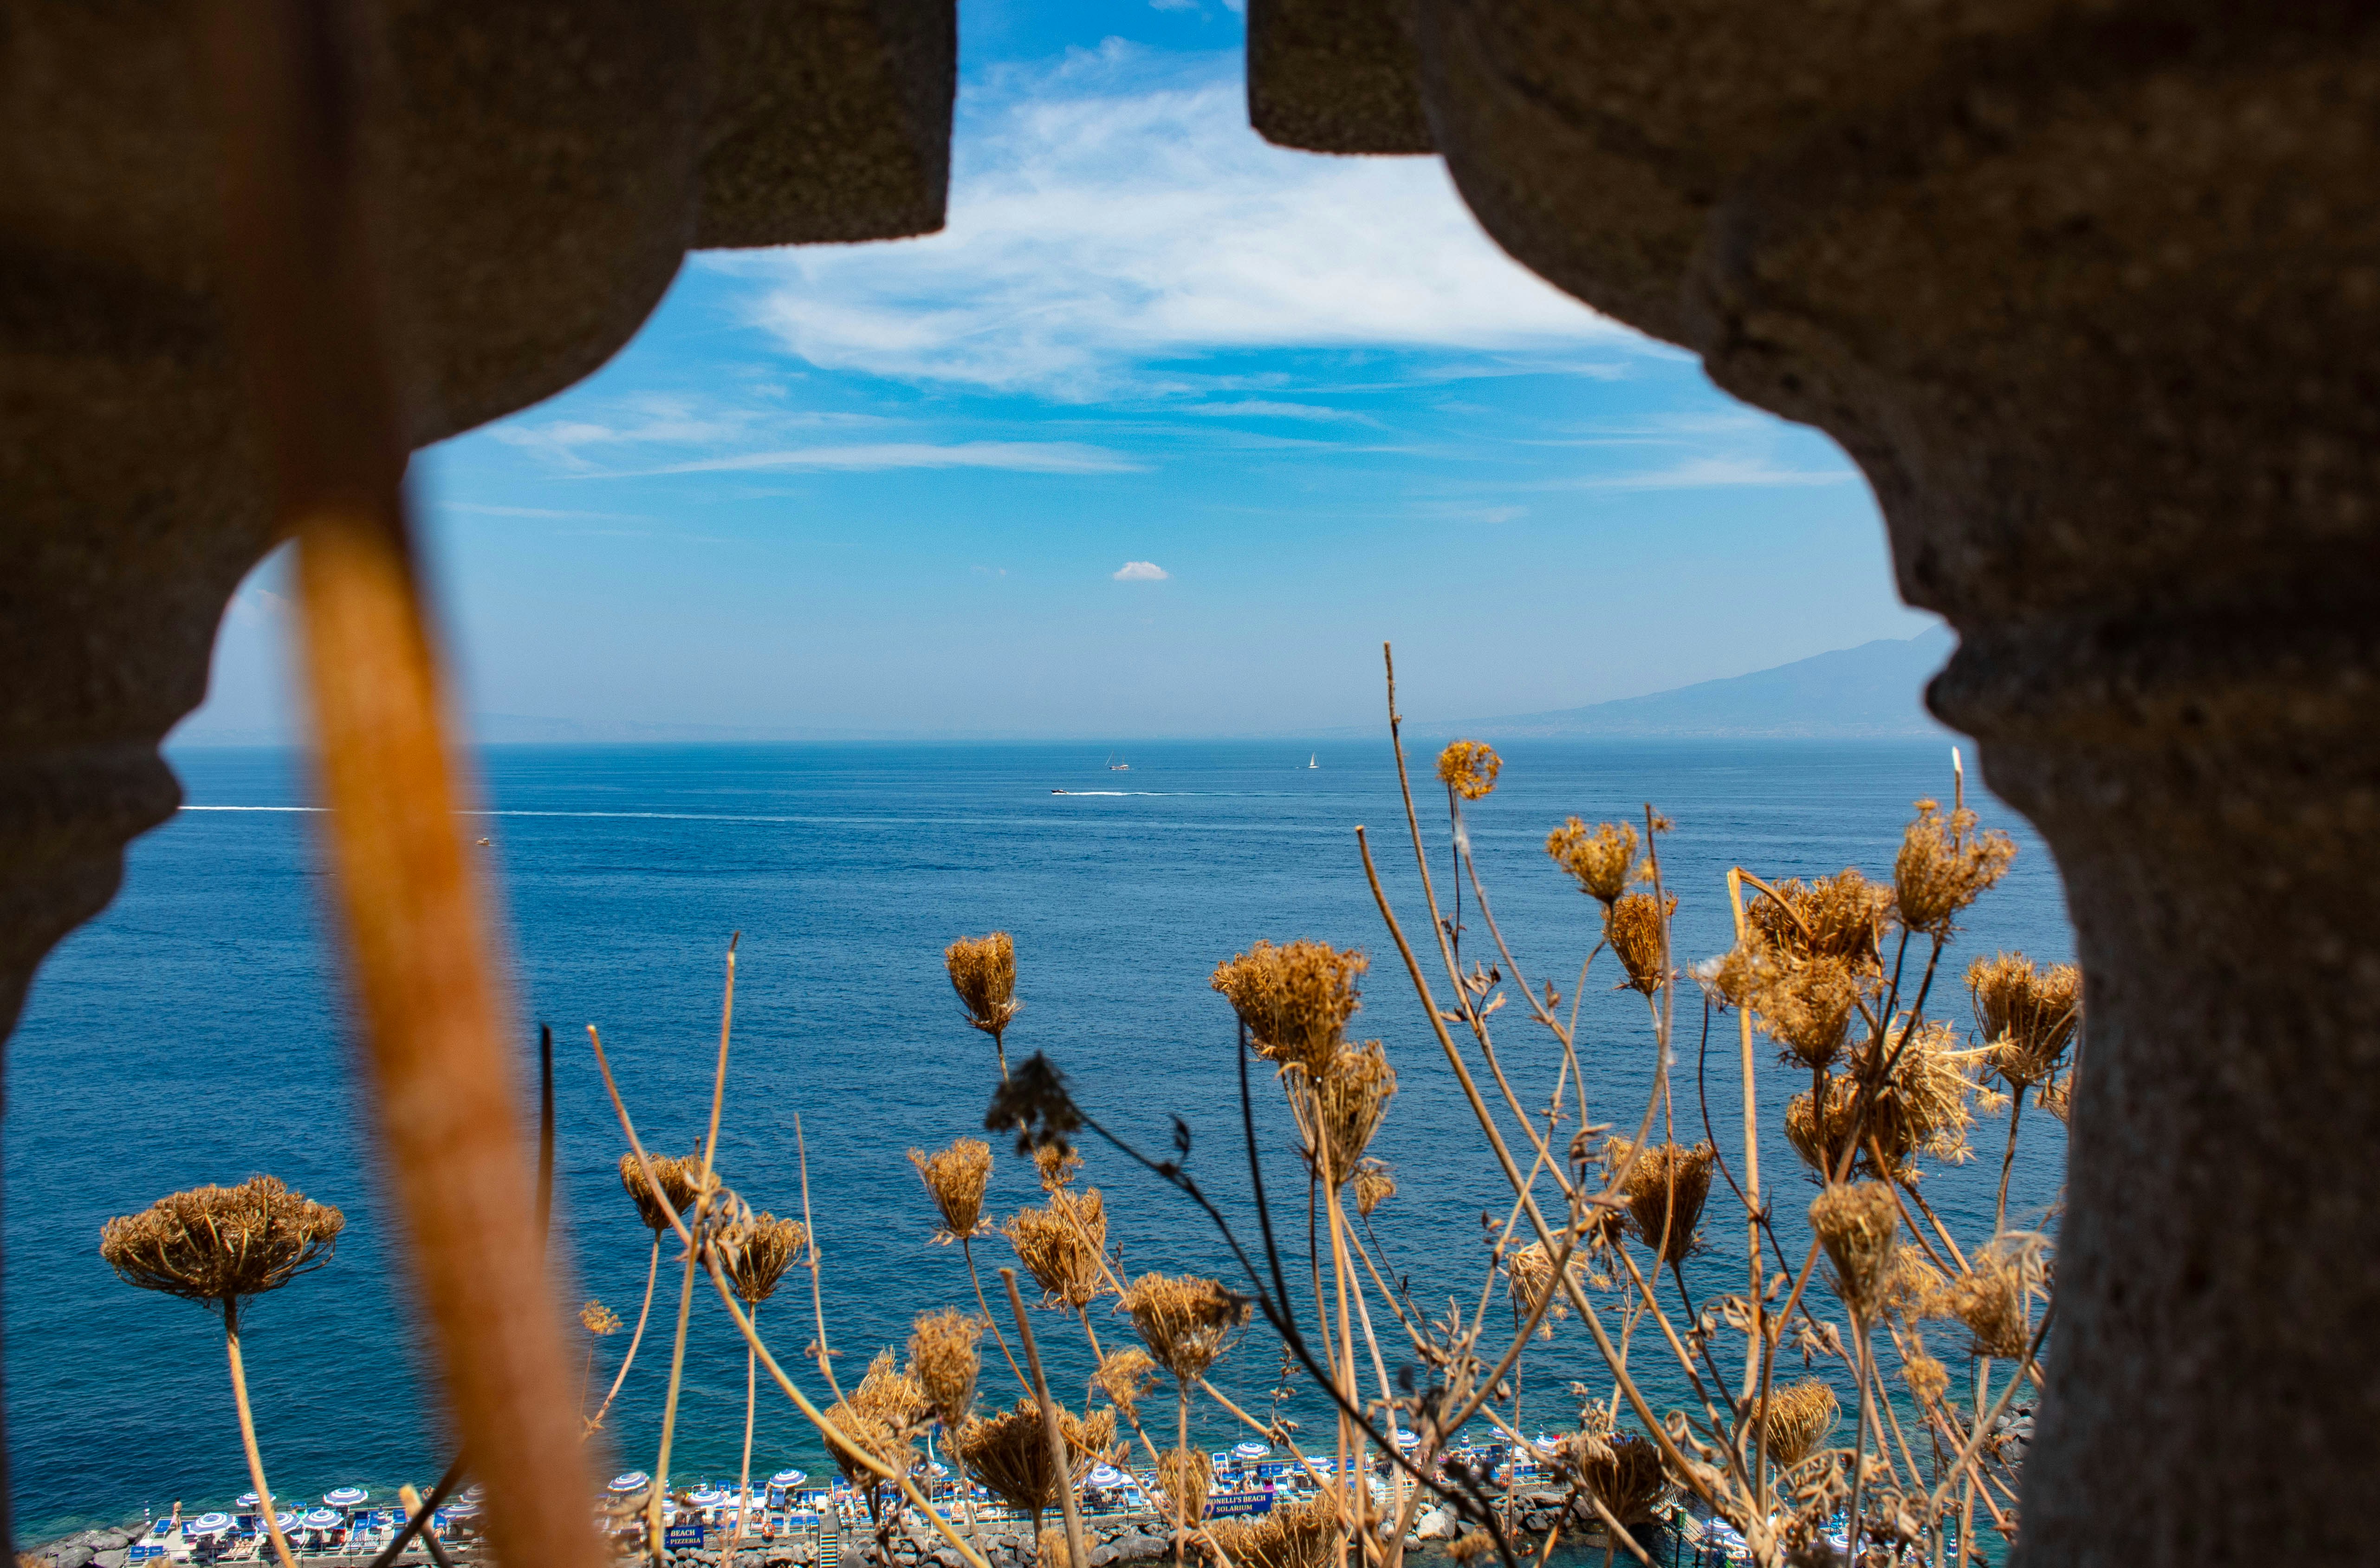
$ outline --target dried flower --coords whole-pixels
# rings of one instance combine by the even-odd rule
[[[1437,775],[1453,793],[1467,800],[1478,800],[1492,791],[1501,762],[1497,753],[1484,743],[1459,739],[1447,746],[1437,760]]]
[[[1021,1157],[1052,1146],[1062,1151],[1071,1149],[1071,1136],[1080,1130],[1083,1123],[1061,1073],[1043,1052],[1037,1052],[1012,1074],[1005,1074],[986,1112],[985,1129],[1014,1134],[1016,1153]]]
[[[1978,958],[1970,966],[1967,976],[1976,1023],[1987,1044],[1986,1065],[2018,1092],[2044,1084],[2055,1076],[2078,1031],[2082,1017],[2082,977],[2075,966],[2063,965],[2039,969],[2022,954],[2000,953],[1989,959]]]
[[[1072,1149],[1058,1144],[1043,1144],[1032,1151],[1040,1185],[1045,1194],[1057,1192],[1070,1185],[1084,1162],[1080,1154]]]
[[[1667,1485],[1667,1476],[1658,1445],[1645,1438],[1632,1436],[1613,1441],[1584,1432],[1572,1435],[1564,1444],[1563,1455],[1577,1489],[1597,1501],[1624,1526],[1654,1522],[1657,1506]]]
[[[1662,1262],[1681,1263],[1694,1246],[1695,1231],[1708,1194],[1716,1150],[1707,1141],[1689,1147],[1670,1143],[1648,1148],[1635,1160],[1621,1192],[1642,1241],[1655,1250]],[[1633,1147],[1628,1140],[1615,1137],[1607,1142],[1605,1157],[1608,1167],[1616,1172],[1627,1163]]]
[[[1213,1279],[1149,1273],[1135,1279],[1123,1295],[1122,1305],[1156,1360],[1184,1385],[1202,1378],[1225,1348],[1232,1332],[1248,1321],[1251,1304]]]
[[[100,1254],[121,1279],[138,1287],[218,1307],[281,1288],[297,1276],[327,1265],[346,1222],[340,1209],[305,1198],[274,1177],[260,1174],[236,1186],[204,1185],[165,1196],[140,1213],[110,1219],[101,1228]]]
[[[2037,1238],[2019,1234],[2000,1236],[1973,1258],[1967,1271],[1949,1281],[1927,1304],[1929,1315],[1954,1318],[1965,1325],[1973,1337],[1973,1351],[1977,1355],[2014,1360],[2023,1357],[2030,1350],[2029,1296],[2041,1279]]]
[[[1396,1195],[1396,1185],[1390,1168],[1381,1161],[1367,1158],[1357,1164],[1354,1178],[1354,1194],[1357,1211],[1362,1218],[1368,1219],[1383,1202]]]
[[[1893,1267],[1885,1283],[1881,1303],[1882,1310],[1910,1325],[1929,1312],[1930,1304],[1946,1282],[1944,1275],[1937,1269],[1919,1246],[1904,1243],[1898,1246]]]
[[[1254,1521],[1219,1520],[1210,1522],[1207,1528],[1235,1568],[1319,1568],[1335,1560],[1339,1538],[1340,1507],[1336,1497],[1326,1491],[1286,1505],[1279,1505]]]
[[[1129,1346],[1107,1353],[1093,1378],[1093,1384],[1119,1408],[1128,1413],[1135,1410],[1138,1399],[1146,1393],[1148,1385],[1156,1369],[1156,1363],[1147,1352],[1136,1346]]]
[[[1292,1063],[1283,1068],[1291,1102],[1306,1139],[1309,1161],[1318,1177],[1335,1188],[1352,1179],[1396,1091],[1397,1078],[1378,1040],[1340,1049],[1318,1078],[1310,1075],[1303,1063]]]
[[[1013,939],[1006,931],[995,931],[980,939],[959,938],[945,950],[946,967],[953,985],[968,1014],[971,1026],[986,1033],[1002,1034],[1022,1007],[1014,998],[1015,968]]]
[[[1899,1208],[1891,1190],[1880,1182],[1829,1185],[1810,1204],[1809,1221],[1835,1270],[1838,1293],[1857,1318],[1871,1321],[1883,1305],[1896,1261],[1895,1250],[1899,1235]]]
[[[886,1466],[902,1471],[915,1461],[909,1443],[933,1414],[918,1380],[898,1368],[890,1349],[880,1352],[844,1401],[839,1401],[827,1411],[828,1418],[856,1444]],[[855,1487],[870,1487],[878,1481],[854,1449],[829,1438],[826,1448],[838,1468]]]
[[[1448,1544],[1446,1550],[1449,1559],[1458,1564],[1467,1564],[1493,1555],[1495,1543],[1488,1532],[1476,1528],[1468,1530]]]
[[[1509,1252],[1503,1261],[1510,1292],[1524,1316],[1536,1314],[1543,1306],[1547,1321],[1567,1316],[1566,1293],[1556,1280],[1552,1256],[1541,1241]],[[1583,1277],[1583,1266],[1575,1247],[1564,1266],[1573,1280]],[[1540,1326],[1540,1337],[1552,1338],[1550,1328]]]
[[[969,1419],[950,1438],[951,1445],[969,1474],[1006,1504],[1029,1513],[1038,1532],[1041,1512],[1061,1502],[1061,1478],[1054,1470],[1039,1404],[1030,1396],[1020,1399],[1012,1409]],[[1069,1452],[1069,1473],[1063,1481],[1070,1486],[1092,1465],[1104,1459],[1114,1440],[1115,1415],[1106,1409],[1080,1418],[1062,1406],[1058,1410],[1062,1437]]]
[[[722,1234],[723,1265],[735,1294],[750,1307],[765,1302],[773,1293],[788,1268],[801,1254],[808,1236],[801,1223],[762,1212]]]
[[[1953,918],[1999,880],[2015,856],[2016,845],[2002,832],[1975,833],[1976,813],[1962,807],[1943,819],[1937,801],[1923,798],[1915,803],[1917,817],[1907,829],[1895,863],[1895,899],[1900,919],[1912,930],[1936,936],[1948,935]]]
[[[1037,1568],[1071,1568],[1071,1556],[1066,1532],[1062,1528],[1052,1527],[1039,1531],[1037,1545]]]
[[[2036,1092],[2036,1103],[2043,1109],[2055,1116],[2063,1124],[2070,1121],[2075,1076],[2075,1071],[2071,1069],[2055,1079],[2044,1082]]]
[[[623,1319],[599,1300],[590,1298],[581,1308],[579,1317],[582,1326],[591,1334],[601,1337],[608,1336],[617,1332],[623,1325]]]
[[[1870,989],[1846,960],[1831,956],[1811,958],[1791,967],[1778,966],[1757,983],[1751,998],[1763,1031],[1786,1047],[1800,1063],[1810,1067],[1828,1066],[1838,1059],[1861,1001]]]
[[[1818,1126],[1809,1093],[1793,1096],[1787,1108],[1786,1129],[1789,1141],[1811,1166],[1830,1176],[1843,1169],[1843,1156],[1858,1118],[1858,1097],[1873,1084],[1875,1096],[1852,1168],[1887,1180],[1903,1174],[1908,1161],[1921,1151],[1956,1164],[1971,1155],[1965,1136],[1973,1124],[1972,1101],[1979,1087],[1962,1070],[1967,1055],[1953,1049],[1954,1030],[1945,1023],[1912,1027],[1903,1022],[1898,1029],[1852,1051],[1849,1074],[1824,1076],[1825,1125]],[[1891,1067],[1889,1082],[1879,1082],[1888,1064]]]
[[[1872,973],[1881,967],[1881,942],[1892,912],[1892,889],[1870,881],[1853,867],[1834,876],[1817,878],[1806,885],[1793,878],[1775,885],[1776,898],[1755,898],[1746,908],[1747,922],[1764,947],[1790,964],[1820,957],[1840,960],[1855,973]]]
[[[1676,909],[1676,896],[1668,895],[1665,907],[1649,893],[1633,893],[1620,898],[1609,907],[1606,919],[1607,939],[1627,972],[1629,986],[1650,997],[1668,981],[1665,970],[1667,918]]]
[[[1811,1456],[1830,1430],[1839,1414],[1839,1403],[1831,1388],[1821,1380],[1808,1380],[1774,1392],[1766,1404],[1766,1448],[1771,1461],[1780,1469],[1789,1469]]]
[[[1931,1404],[1942,1399],[1949,1388],[1949,1373],[1943,1363],[1922,1351],[1914,1351],[1905,1358],[1902,1371],[1903,1379],[1914,1397],[1923,1404]]]
[[[1209,984],[1231,1002],[1259,1054],[1283,1064],[1297,1062],[1315,1073],[1326,1068],[1339,1050],[1346,1024],[1360,1005],[1355,981],[1368,968],[1368,960],[1357,950],[1340,951],[1316,941],[1299,940],[1280,947],[1262,941],[1217,967]]]
[[[636,1205],[641,1219],[656,1234],[672,1229],[671,1215],[682,1212],[692,1204],[697,1195],[696,1181],[699,1174],[700,1161],[650,1154],[647,1158],[653,1182],[659,1185],[658,1196],[648,1183],[634,1151],[621,1155],[618,1167],[622,1185]]]
[[[1637,857],[1640,838],[1632,824],[1605,822],[1589,831],[1579,817],[1572,816],[1548,836],[1546,853],[1578,881],[1582,892],[1609,906],[1618,900],[1640,871]]]
[[[937,1239],[945,1243],[977,1234],[982,1226],[982,1204],[992,1164],[990,1149],[983,1140],[964,1137],[930,1156],[913,1149],[907,1156],[923,1179],[941,1216],[943,1227]]]
[[[1102,1263],[1107,1234],[1102,1197],[1097,1188],[1077,1194],[1063,1190],[1050,1194],[1046,1208],[1020,1209],[1010,1221],[1004,1231],[1020,1260],[1045,1292],[1045,1303],[1078,1311],[1106,1290]]]
[[[917,1315],[909,1343],[910,1367],[931,1410],[947,1430],[956,1431],[970,1413],[980,1368],[979,1340],[985,1325],[980,1319],[953,1309]]]
[[[1158,1485],[1167,1501],[1166,1513],[1176,1519],[1195,1523],[1202,1519],[1213,1479],[1210,1457],[1203,1452],[1188,1448],[1176,1448],[1160,1453],[1158,1463]]]

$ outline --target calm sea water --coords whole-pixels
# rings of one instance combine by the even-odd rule
[[[830,1335],[852,1377],[920,1310],[971,1300],[957,1251],[929,1245],[934,1213],[904,1153],[978,1130],[993,1076],[989,1039],[965,1027],[939,960],[952,937],[1004,927],[1016,936],[1024,1011],[1009,1050],[1050,1052],[1095,1116],[1157,1150],[1178,1114],[1196,1134],[1190,1166],[1253,1239],[1230,1009],[1207,985],[1213,965],[1258,938],[1318,937],[1373,954],[1360,1031],[1387,1040],[1402,1088],[1374,1150],[1396,1167],[1402,1190],[1378,1217],[1384,1250],[1426,1305],[1479,1298],[1484,1213],[1510,1201],[1372,906],[1352,830],[1366,823],[1398,914],[1426,936],[1414,863],[1385,742],[1306,748],[1252,743],[1146,745],[1119,773],[1085,746],[497,748],[482,757],[486,863],[505,906],[527,1091],[540,1020],[559,1039],[559,1228],[578,1299],[593,1295],[634,1320],[649,1249],[613,1170],[622,1147],[583,1039],[599,1024],[649,1139],[689,1147],[705,1115],[724,945],[742,932],[735,1036],[722,1161],[754,1207],[799,1213],[795,1116],[806,1130]],[[197,751],[176,757],[190,808],[133,846],[123,893],[48,961],[8,1053],[6,1295],[12,1481],[25,1538],[171,1505],[220,1506],[248,1488],[218,1329],[201,1309],[121,1286],[95,1253],[101,1222],[180,1186],[270,1172],[349,1216],[334,1265],[254,1306],[244,1336],[270,1476],[285,1496],[431,1477],[446,1458],[349,1039],[302,769],[285,753]],[[1682,958],[1727,945],[1726,866],[1781,876],[1888,868],[1912,798],[1949,792],[1947,747],[1883,743],[1531,743],[1510,748],[1500,788],[1468,814],[1497,914],[1529,975],[1569,989],[1595,934],[1595,909],[1541,854],[1542,836],[1565,815],[1630,818],[1651,800],[1677,822],[1663,846]],[[696,1302],[674,1477],[734,1477],[743,1427],[744,1355],[715,1301]],[[1112,1236],[1133,1269],[1227,1270],[1223,1247],[1181,1197],[1094,1144],[1087,1175],[1108,1192]],[[1975,789],[1979,806],[2024,848],[1953,954],[2010,947],[2064,959],[2072,942],[2055,870],[2025,825]],[[1655,1065],[1645,1011],[1602,961],[1588,985],[1584,1032],[1595,1118],[1633,1126]],[[651,1331],[606,1434],[609,1465],[651,1466],[675,1288],[667,1265]],[[1968,1237],[1988,1230],[2002,1122],[1976,1128],[1977,1161],[1926,1178],[1936,1206]],[[1525,1363],[1524,1426],[1562,1422],[1570,1377],[1591,1377],[1591,1343],[1574,1322]],[[1284,1245],[1305,1247],[1305,1199],[1285,1117],[1264,1092],[1257,1133]],[[754,1469],[824,1468],[815,1439],[782,1398],[762,1399]],[[2030,1116],[2015,1208],[2036,1218],[2054,1198],[2064,1155],[2056,1123]],[[1740,1214],[1724,1200],[1687,1278],[1699,1297],[1742,1285]],[[1532,1102],[1551,1088],[1556,1051],[1512,1005],[1500,1015],[1506,1062]],[[1707,1108],[1725,1149],[1741,1150],[1731,1031],[1714,1030]],[[1679,1137],[1700,1137],[1699,1004],[1679,1011]],[[1774,1133],[1761,1157],[1796,1256],[1807,1185]],[[1254,1335],[1224,1362],[1220,1383],[1258,1404],[1274,1380],[1276,1348]],[[806,1289],[788,1287],[761,1315],[788,1354],[810,1340]],[[1087,1370],[1081,1332],[1046,1315],[1038,1329],[1069,1385]],[[990,1211],[1038,1199],[1030,1167],[1002,1155]],[[1762,1053],[1767,1123],[1800,1081]],[[1422,795],[1440,887],[1446,863],[1442,795]],[[1640,1346],[1638,1367],[1674,1400],[1679,1380]],[[598,1393],[627,1335],[599,1347]],[[1197,1421],[1211,1443],[1233,1438],[1210,1408]],[[1012,1259],[997,1240],[977,1249],[985,1268]],[[1491,956],[1474,914],[1466,953]]]

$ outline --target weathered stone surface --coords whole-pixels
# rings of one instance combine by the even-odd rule
[[[1991,0],[1919,6],[1417,0],[1418,83],[1437,146],[1482,224],[1514,255],[1587,303],[1700,353],[1721,386],[1833,434],[1868,474],[1885,511],[1903,596],[1949,618],[1961,647],[1930,695],[1938,714],[1979,737],[1991,784],[2037,825],[2060,859],[2088,980],[2091,1024],[2075,1116],[2049,1392],[2026,1469],[2022,1556],[2035,1562],[2197,1563],[2355,1556],[2362,1525],[2336,1503],[2380,1476],[2380,1347],[2368,1332],[2380,1204],[2367,1153],[2380,1127],[2380,933],[2364,884],[2380,860],[2380,412],[2370,350],[2380,298],[2380,14],[2365,6]],[[1308,112],[1327,117],[1347,84],[1318,70]]]
[[[1259,133],[1280,145],[1323,152],[1426,152],[1433,146],[1420,95],[1412,0],[1250,0],[1247,90],[1251,123]]]

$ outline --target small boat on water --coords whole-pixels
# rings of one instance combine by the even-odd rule
[[[1310,771],[1318,770],[1318,753],[1310,753],[1307,768]]]
[[[1118,755],[1111,753],[1106,765],[1110,772],[1131,771],[1131,764]]]

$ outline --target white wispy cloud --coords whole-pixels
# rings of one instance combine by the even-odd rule
[[[822,367],[1090,399],[1111,388],[1139,364],[1232,348],[1380,346],[1567,352],[1592,339],[1618,344],[1632,336],[1513,263],[1477,228],[1436,158],[1330,158],[1269,147],[1248,128],[1239,55],[1163,65],[1115,42],[1051,68],[997,73],[964,96],[948,229],[897,245],[807,247],[705,260],[760,279],[756,318],[799,355]]]
[[[1378,423],[1366,416],[1329,407],[1249,398],[1230,402],[1189,405],[1172,410],[1180,413],[1210,417],[1282,419],[1313,421],[1346,421]]]
[[[1626,490],[1693,489],[1742,486],[1803,486],[1841,484],[1862,477],[1847,464],[1839,468],[1807,469],[1782,468],[1765,458],[1725,456],[1692,456],[1668,467],[1638,472],[1595,476],[1570,482],[1575,488]]]
[[[1111,575],[1114,580],[1133,582],[1167,580],[1171,574],[1152,562],[1143,561],[1128,561]]]
[[[975,441],[947,444],[901,443],[816,446],[744,453],[684,462],[641,471],[650,475],[769,469],[867,471],[914,468],[978,468],[1054,474],[1095,474],[1141,471],[1144,466],[1127,456],[1105,448],[1075,443]]]

